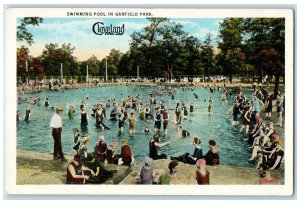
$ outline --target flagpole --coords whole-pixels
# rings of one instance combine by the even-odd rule
[[[28,85],[28,63],[27,59],[25,63],[26,67],[26,85]]]
[[[61,63],[61,84],[63,81],[63,63]]]
[[[86,78],[87,84],[89,84],[89,80],[88,69],[88,64],[86,68],[87,70],[87,74]]]
[[[106,60],[106,83],[108,79],[107,72],[107,58]]]

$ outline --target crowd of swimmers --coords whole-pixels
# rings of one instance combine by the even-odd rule
[[[262,87],[256,87],[255,85],[251,100],[247,98],[240,88],[236,89],[236,95],[234,100],[232,125],[236,126],[241,122],[240,134],[242,132],[244,141],[249,145],[249,149],[251,152],[249,161],[256,163],[256,168],[260,170],[261,177],[260,182],[262,184],[280,184],[279,179],[272,177],[272,170],[279,169],[284,153],[283,146],[283,142],[275,126],[282,127],[282,113],[284,106],[284,96],[279,92],[273,104],[274,93],[272,92],[268,94]],[[274,109],[276,109],[277,115],[277,124],[273,123],[272,113]],[[262,112],[266,113],[264,119]]]
[[[149,133],[153,135],[149,142],[149,154],[144,161],[140,173],[141,184],[149,184],[164,183],[166,179],[171,184],[176,184],[176,168],[180,162],[196,166],[195,179],[196,183],[201,184],[209,184],[209,172],[206,168],[206,165],[215,166],[220,164],[220,153],[215,140],[211,139],[208,141],[209,151],[203,155],[201,144],[201,138],[195,136],[191,145],[194,146],[194,152],[181,155],[167,155],[161,152],[161,148],[169,144],[171,141],[163,142],[160,141],[160,136],[168,134],[168,125],[170,120],[169,111],[166,107],[163,100],[157,101],[156,96],[168,96],[174,101],[177,88],[163,89],[161,85],[159,91],[151,91],[148,102],[144,104],[142,101],[141,95],[129,96],[119,103],[114,96],[108,98],[104,101],[100,96],[93,107],[90,116],[86,110],[87,97],[83,99],[80,105],[80,131],[77,127],[73,129],[74,157],[67,169],[67,183],[102,183],[113,175],[116,171],[109,171],[105,169],[104,164],[109,163],[119,165],[130,165],[134,164],[134,158],[133,151],[124,138],[121,143],[121,154],[115,154],[115,149],[118,143],[114,141],[110,144],[105,143],[104,136],[100,136],[92,152],[88,150],[89,137],[87,136],[90,117],[94,118],[96,127],[102,130],[111,130],[105,123],[106,119],[114,121],[118,124],[119,134],[123,133],[125,125],[128,123],[129,131],[129,135],[133,136],[136,134],[137,122],[137,118],[144,121],[153,122],[153,131],[147,124],[143,131],[145,133]],[[233,113],[232,125],[236,126],[241,122],[240,132],[244,135],[243,139],[249,144],[249,148],[252,152],[250,160],[255,161],[263,177],[271,170],[279,168],[284,152],[282,146],[282,141],[279,136],[277,131],[274,130],[274,124],[271,120],[273,109],[273,94],[266,94],[262,87],[254,89],[252,101],[248,99],[239,86],[231,90],[225,87],[213,86],[205,86],[212,94],[216,91],[221,94],[221,98],[222,104],[228,103],[227,98],[234,95],[234,104],[232,109]],[[184,126],[182,122],[185,118],[192,120],[191,116],[194,111],[194,107],[193,103],[187,104],[182,101],[177,100],[174,107],[175,117],[172,121],[175,125],[177,130],[180,130],[183,137],[187,137],[191,134]],[[284,96],[279,93],[276,99],[275,104],[278,117],[278,121],[275,125],[282,126],[282,113],[284,105]],[[168,168],[170,173],[166,173],[160,169],[154,169],[152,165],[153,160],[164,159],[171,159]],[[74,120],[75,108],[72,104],[67,106],[68,116],[70,120]],[[41,99],[38,97],[33,97],[25,100],[33,105],[41,106]],[[207,110],[209,115],[211,114],[212,102],[211,96],[207,99],[203,100],[208,103]],[[30,109],[28,104],[26,106],[25,120],[29,120],[30,116]],[[45,107],[51,107],[49,99],[47,97],[43,103]],[[266,108],[264,121],[261,115],[262,107]],[[189,90],[193,91],[195,87],[183,87],[183,90]],[[197,94],[193,92],[195,99],[200,98]],[[18,110],[17,115],[17,120],[19,120],[20,114]],[[18,98],[20,104],[24,99]],[[110,109],[110,114],[106,111]]]

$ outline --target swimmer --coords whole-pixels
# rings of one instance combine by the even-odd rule
[[[83,132],[87,132],[88,130],[87,125],[88,127],[88,114],[86,113],[84,108],[82,108],[81,115],[81,131]]]
[[[80,134],[78,128],[73,128],[73,141],[74,145],[72,149],[74,152],[75,150],[75,152],[77,155],[79,150],[80,144],[82,139]]]
[[[84,109],[85,103],[83,99],[82,102],[80,106],[80,110],[82,111]]]
[[[211,112],[211,106],[212,102],[210,100],[208,103],[208,112],[209,116]]]
[[[251,105],[248,109],[248,110],[245,111],[243,118],[243,124],[240,130],[240,132],[244,131],[242,130],[245,129],[245,133],[248,134],[250,122],[250,117],[252,112],[252,108]]]
[[[167,133],[168,129],[167,129],[169,121],[169,116],[168,112],[166,108],[165,107],[162,113],[163,120],[163,124],[164,134],[167,135]]]
[[[221,99],[223,106],[226,102],[227,104],[226,94],[225,90],[221,95]]]
[[[29,105],[25,105],[25,110],[26,108],[25,112],[25,116],[24,120],[28,122],[29,121],[31,117],[29,116],[31,116],[30,112],[31,114],[30,107]]]
[[[73,120],[74,118],[74,114],[75,110],[73,106],[67,106],[68,110],[68,116],[70,120]]]
[[[175,110],[176,118],[175,123],[178,124],[180,123],[181,115],[180,103],[177,101],[176,107]]]
[[[146,106],[145,113],[146,121],[151,121],[152,116],[150,112],[150,108],[148,104]]]
[[[239,123],[238,120],[238,116],[240,113],[240,103],[237,101],[233,107],[233,119],[232,124],[233,126],[238,124]]]
[[[140,120],[145,120],[145,108],[144,108],[142,103],[140,103],[139,108],[139,116]]]
[[[282,127],[282,114],[284,106],[283,107],[284,97],[285,96],[281,96],[279,91],[278,94],[276,101],[276,107],[278,122],[274,125],[277,125],[281,127]]]
[[[183,102],[182,109],[182,114],[184,119],[187,119],[188,113],[187,109],[184,103]]]
[[[152,131],[148,128],[150,127],[146,126],[143,131],[145,133],[152,133]]]
[[[186,137],[190,136],[190,134],[187,130],[183,129],[182,130],[182,137]],[[182,128],[182,127],[181,126],[181,128]]]
[[[49,100],[47,97],[46,100],[44,102],[44,106],[47,107],[50,105]]]
[[[124,117],[125,118],[124,114],[124,110],[122,108],[119,114],[119,132],[122,133],[123,131],[125,119],[124,121]]]
[[[156,109],[156,111],[154,121],[155,121],[154,126],[154,130],[155,132],[159,132],[161,127],[161,114],[159,108],[159,107],[154,108]]]
[[[18,109],[17,111],[16,118],[17,122],[19,122],[20,115],[20,111]]]
[[[129,134],[131,135],[135,135],[136,129],[136,120],[133,112],[132,112],[129,118]]]
[[[193,93],[196,99],[198,99],[198,95],[194,93]]]

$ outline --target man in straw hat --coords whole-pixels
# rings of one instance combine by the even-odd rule
[[[67,161],[64,155],[62,148],[61,140],[62,122],[62,113],[63,109],[62,107],[58,107],[56,108],[56,112],[52,117],[50,122],[50,126],[52,129],[52,134],[54,141],[54,146],[53,159],[55,160],[60,159],[65,162]]]

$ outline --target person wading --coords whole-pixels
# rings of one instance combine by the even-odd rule
[[[62,113],[63,109],[62,107],[58,107],[56,108],[56,112],[52,117],[50,122],[50,126],[52,129],[52,134],[54,141],[54,149],[53,158],[54,160],[58,160],[60,157],[61,161],[67,162],[65,161],[67,161],[64,155],[62,148],[61,140],[62,122]]]

